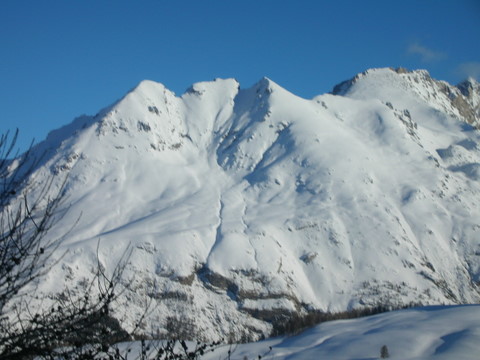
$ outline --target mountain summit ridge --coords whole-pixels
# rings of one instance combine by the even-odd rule
[[[382,77],[388,80],[387,86],[406,89],[415,92],[417,96],[424,101],[428,102],[439,110],[479,128],[480,126],[480,84],[473,78],[467,79],[454,86],[446,82],[433,79],[427,70],[416,70],[410,71],[404,68],[381,68],[377,69],[371,69],[357,75],[351,79],[343,82],[334,87],[332,94],[337,95],[344,95],[355,96],[356,87],[362,86],[361,94],[369,96],[383,99],[382,88],[377,82],[373,81],[377,87],[371,95],[365,88],[371,79],[377,77]]]
[[[266,78],[244,90],[234,78],[196,83],[179,97],[158,82],[143,81],[118,102],[95,115],[78,118],[70,125],[52,133],[32,151],[47,154],[33,176],[40,181],[66,173],[69,211],[51,231],[50,236],[59,236],[77,222],[60,248],[69,252],[46,277],[39,288],[46,292],[59,291],[61,279],[68,279],[79,292],[83,278],[90,274],[98,241],[100,262],[110,271],[128,246],[134,248],[126,273],[129,288],[120,299],[117,314],[126,314],[125,327],[132,327],[147,298],[153,305],[145,332],[168,334],[170,322],[183,321],[195,337],[212,340],[234,333],[234,338],[258,338],[271,332],[272,324],[309,311],[336,311],[380,304],[396,306],[417,302],[431,304],[479,302],[480,261],[479,256],[480,137],[469,117],[454,103],[461,90],[432,79],[425,71],[372,69],[330,93],[304,100]],[[478,95],[473,84],[469,94]]]

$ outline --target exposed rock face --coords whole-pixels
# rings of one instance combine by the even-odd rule
[[[117,103],[93,117],[83,117],[56,131],[34,150],[45,155],[34,176],[38,180],[68,173],[69,210],[49,235],[58,236],[71,229],[61,249],[69,251],[40,286],[45,293],[61,290],[63,280],[81,294],[81,284],[96,266],[96,247],[100,239],[99,258],[106,270],[111,271],[128,245],[133,249],[125,274],[125,289],[115,311],[128,330],[143,313],[147,303],[151,305],[143,326],[144,333],[165,336],[174,331],[205,340],[222,338],[255,339],[269,334],[273,324],[294,314],[312,311],[337,311],[380,304],[400,305],[412,302],[435,303],[479,302],[480,260],[480,160],[479,133],[468,124],[478,126],[479,84],[470,80],[457,87],[432,79],[427,72],[373,68],[335,87],[334,92],[306,100],[298,97],[265,78],[251,88],[242,90],[236,80],[230,79],[195,84],[179,98],[159,83],[144,81]]]
[[[475,123],[477,127],[479,127],[480,111],[480,84],[475,79],[471,78],[457,85],[457,88],[461,91],[462,95],[466,98],[468,104],[473,110],[475,118]]]

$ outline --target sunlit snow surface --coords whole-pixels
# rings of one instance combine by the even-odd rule
[[[324,323],[295,336],[274,338],[259,342],[221,347],[215,351],[204,356],[202,360],[226,359],[228,350],[232,352],[231,359],[258,359],[260,354],[263,360],[323,360],[370,360],[379,359],[381,348],[386,345],[390,359],[415,360],[471,360],[480,358],[480,305],[469,305],[465,306],[436,306],[397,311],[353,320],[341,320]],[[130,344],[133,355],[140,344]],[[119,347],[125,348],[126,344]]]
[[[43,159],[35,176],[39,181],[54,174],[60,181],[68,174],[66,186],[68,212],[48,234],[57,237],[69,231],[58,253],[67,252],[40,287],[44,291],[59,291],[66,284],[72,287],[95,270],[97,243],[101,263],[111,272],[127,246],[133,250],[124,278],[129,289],[122,294],[118,315],[128,308],[123,324],[128,327],[142,314],[146,303],[152,303],[145,332],[163,332],[166,317],[188,317],[195,332],[213,340],[230,333],[254,336],[271,331],[269,323],[255,319],[249,314],[314,309],[337,311],[359,306],[388,303],[396,305],[420,301],[427,304],[479,302],[480,298],[476,282],[480,281],[480,152],[478,131],[463,122],[445,94],[434,91],[425,71],[400,74],[388,69],[369,70],[337,95],[327,94],[308,100],[297,97],[267,78],[245,90],[233,78],[196,84],[179,98],[159,83],[144,81],[115,104],[93,117],[85,116],[56,131],[34,149]]]
[[[443,359],[447,360],[474,359],[480,357],[480,306],[465,306],[463,307],[431,307],[394,312],[360,319],[337,321],[320,325],[297,336],[272,340],[256,344],[251,349],[248,345],[240,347],[238,352],[241,360],[244,351],[252,355],[257,351],[262,355],[262,346],[273,346],[271,359],[373,359],[379,359],[381,346],[386,345],[391,359]]]

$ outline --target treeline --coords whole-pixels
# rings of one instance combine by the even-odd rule
[[[311,311],[303,314],[301,313],[292,313],[286,320],[283,316],[282,319],[274,319],[272,322],[273,328],[271,336],[294,335],[321,323],[329,321],[347,319],[351,319],[374,315],[391,311],[415,307],[423,306],[423,304],[419,302],[417,303],[413,302],[406,305],[398,306],[387,305],[379,304],[373,307],[356,308],[347,311],[333,312]]]

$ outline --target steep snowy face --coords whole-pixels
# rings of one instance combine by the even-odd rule
[[[99,260],[111,271],[128,245],[133,249],[125,280],[128,286],[116,311],[129,327],[143,312],[146,301],[152,303],[144,332],[168,333],[174,324],[180,324],[194,336],[212,340],[226,336],[255,338],[270,331],[273,324],[294,314],[317,310],[339,311],[354,307],[383,304],[479,302],[480,260],[480,208],[480,133],[466,123],[474,123],[452,100],[453,95],[473,107],[478,106],[478,83],[471,81],[457,88],[431,79],[425,71],[407,72],[376,68],[336,87],[335,92],[308,100],[297,97],[267,78],[244,90],[233,78],[195,84],[179,98],[160,84],[146,80],[115,104],[93,117],[83,117],[50,135],[36,150],[48,154],[35,175],[38,180],[66,174],[69,210],[49,235],[58,236],[70,230],[62,246],[68,253],[48,275],[41,288],[45,291],[58,291],[62,278],[75,283],[88,276],[95,265],[95,251],[99,241]]]

